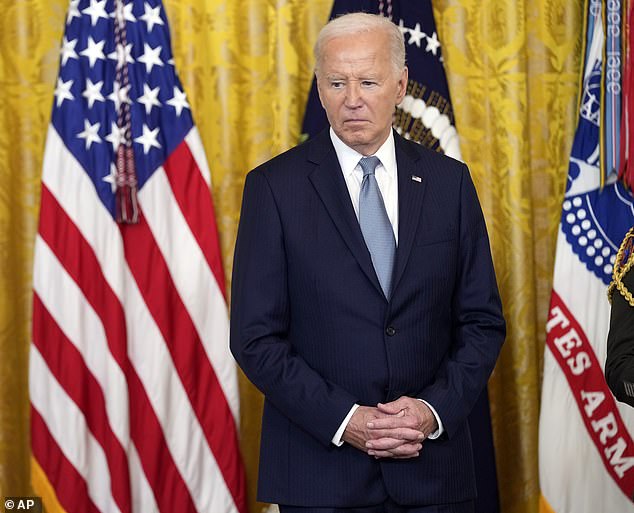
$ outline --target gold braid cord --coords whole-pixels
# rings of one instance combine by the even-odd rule
[[[614,265],[613,272],[613,278],[608,288],[608,298],[611,302],[614,291],[616,288],[619,292],[632,307],[634,307],[634,297],[631,291],[623,283],[623,278],[634,266],[634,227],[632,227],[626,235],[618,251]],[[625,255],[628,255],[625,261]]]

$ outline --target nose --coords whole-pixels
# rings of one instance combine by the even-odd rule
[[[349,108],[355,108],[361,106],[361,90],[358,82],[354,81],[349,81],[346,86],[345,105]]]

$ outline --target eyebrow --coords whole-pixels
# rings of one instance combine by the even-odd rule
[[[359,80],[357,81],[373,80],[375,81],[380,79],[379,74],[366,74],[356,77],[351,78],[342,74],[331,73],[323,76],[328,80]]]

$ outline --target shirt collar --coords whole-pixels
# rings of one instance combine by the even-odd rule
[[[339,162],[344,176],[346,179],[353,173],[363,155],[346,145],[337,135],[331,127],[329,133]],[[388,176],[396,178],[396,167],[395,144],[394,137],[391,129],[386,140],[374,154],[381,162],[383,169],[387,172]]]

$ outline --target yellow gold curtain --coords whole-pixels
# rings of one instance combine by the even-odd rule
[[[465,160],[471,168],[486,215],[509,329],[508,338],[490,387],[490,391],[503,513],[536,513],[539,490],[537,475],[537,428],[541,361],[556,230],[575,118],[574,112],[581,45],[581,0],[433,0]],[[327,19],[332,0],[240,0],[166,0],[177,66],[205,146],[211,171],[225,267],[229,278],[244,175],[249,169],[294,144],[298,137],[313,64],[311,49],[318,30]],[[23,494],[30,492],[27,371],[30,318],[32,248],[37,226],[41,163],[58,63],[58,52],[68,3],[64,0],[0,0],[3,15],[0,25],[0,305],[0,496]],[[259,394],[242,378],[242,449],[247,466],[252,513],[260,512],[262,505],[254,503],[261,401]]]
[[[489,386],[502,513],[528,513],[537,511],[539,495],[537,468],[537,436],[542,360],[556,236],[567,171],[567,163],[576,121],[576,105],[580,62],[583,0],[488,1],[474,0],[434,0],[436,19],[444,46],[444,55],[463,156],[471,169],[486,216],[507,323],[507,339]]]

